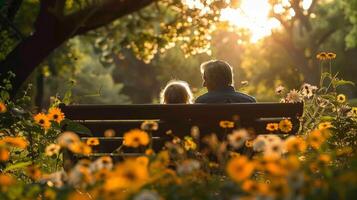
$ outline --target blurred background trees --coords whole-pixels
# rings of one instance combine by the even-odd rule
[[[189,82],[195,93],[203,92],[199,64],[210,59],[224,59],[233,65],[235,73],[235,84],[237,88],[256,96],[259,101],[277,101],[274,90],[279,84],[291,88],[299,87],[304,81],[315,84],[319,81],[320,65],[315,56],[319,51],[329,51],[337,53],[337,58],[333,63],[333,71],[345,79],[357,82],[357,59],[357,45],[356,0],[266,0],[212,1],[188,0],[182,1],[166,0],[155,2],[138,11],[134,11],[100,27],[66,41],[57,48],[44,60],[27,81],[35,86],[33,92],[35,104],[40,107],[47,104],[50,96],[58,95],[63,97],[66,91],[70,89],[74,96],[79,96],[74,101],[82,103],[146,103],[157,102],[159,91],[169,79],[180,79]],[[39,2],[35,0],[24,0],[12,20],[2,17],[0,36],[1,43],[0,52],[0,60],[6,60],[7,56],[23,38],[27,37],[34,31],[33,24],[39,11]],[[66,0],[66,12],[79,12],[81,5],[78,1]],[[354,86],[343,90],[351,98],[356,98],[357,90]],[[2,16],[9,8],[2,5]],[[32,50],[37,50],[35,45]]]

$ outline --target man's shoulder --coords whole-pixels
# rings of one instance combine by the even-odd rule
[[[206,93],[198,97],[197,98],[195,102],[196,103],[239,103],[245,103],[256,102],[256,99],[253,97],[249,95],[239,92],[231,92],[233,93],[225,94],[218,94]]]
[[[206,103],[207,100],[210,99],[210,94],[208,93],[204,93],[206,94],[203,94],[200,96],[196,98],[195,103]]]
[[[249,95],[241,92],[237,92],[236,90],[235,94],[236,98],[240,99],[238,100],[243,100],[245,102],[256,102],[256,101],[255,97]]]

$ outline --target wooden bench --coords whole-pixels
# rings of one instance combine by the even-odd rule
[[[250,128],[257,134],[266,134],[266,124],[272,122],[278,122],[282,119],[287,118],[291,120],[293,124],[293,130],[288,134],[295,134],[299,129],[300,124],[299,119],[303,113],[303,103],[241,103],[239,104],[176,104],[164,105],[160,104],[120,105],[67,105],[61,104],[60,107],[65,114],[66,118],[80,123],[92,131],[92,137],[97,137],[100,141],[100,145],[97,147],[96,152],[93,156],[111,155],[112,156],[126,156],[131,154],[121,154],[119,155],[111,153],[122,143],[122,137],[125,132],[135,128],[140,128],[141,123],[146,120],[153,120],[157,121],[159,125],[159,129],[153,133],[153,143],[156,150],[160,149],[163,145],[168,136],[164,133],[171,129],[175,135],[183,137],[190,134],[190,128],[193,126],[198,126],[202,137],[213,132],[218,135],[222,135],[223,129],[219,126],[219,122],[223,120],[232,120],[233,117],[239,117],[239,123],[241,127]],[[104,137],[103,132],[108,129],[113,129],[117,134],[113,137]],[[83,139],[87,139],[89,135],[80,135]]]

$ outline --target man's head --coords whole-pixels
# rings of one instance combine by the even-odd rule
[[[228,86],[232,86],[233,84],[233,72],[232,68],[227,62],[219,60],[210,60],[212,61],[208,61],[201,64],[201,72],[203,76],[203,80],[204,80],[203,86],[207,87],[208,90],[214,90],[227,87]]]

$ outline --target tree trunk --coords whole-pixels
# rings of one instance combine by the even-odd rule
[[[127,1],[110,0],[106,1],[102,4],[95,5],[86,9],[82,10],[63,18],[63,15],[58,16],[53,9],[58,7],[55,0],[42,0],[40,3],[40,12],[35,23],[35,32],[30,36],[21,41],[15,49],[8,55],[4,61],[0,62],[0,79],[6,78],[10,71],[16,74],[16,77],[12,80],[13,88],[11,92],[12,99],[16,93],[27,78],[34,70],[52,51],[58,47],[68,39],[77,35],[83,34],[89,31],[105,25],[119,18],[148,6],[156,0],[125,0]],[[58,1],[59,7],[57,8],[63,9],[65,1],[63,0]]]
[[[13,91],[11,95],[12,96],[16,95],[15,94],[28,77],[34,70],[51,52],[65,41],[65,38],[61,37],[54,37],[52,33],[49,26],[46,32],[43,28],[41,32],[36,32],[32,35],[26,38],[8,55],[4,61],[0,63],[0,78],[2,79],[8,76],[8,72],[10,71],[16,74],[16,77],[11,81],[13,85]]]

